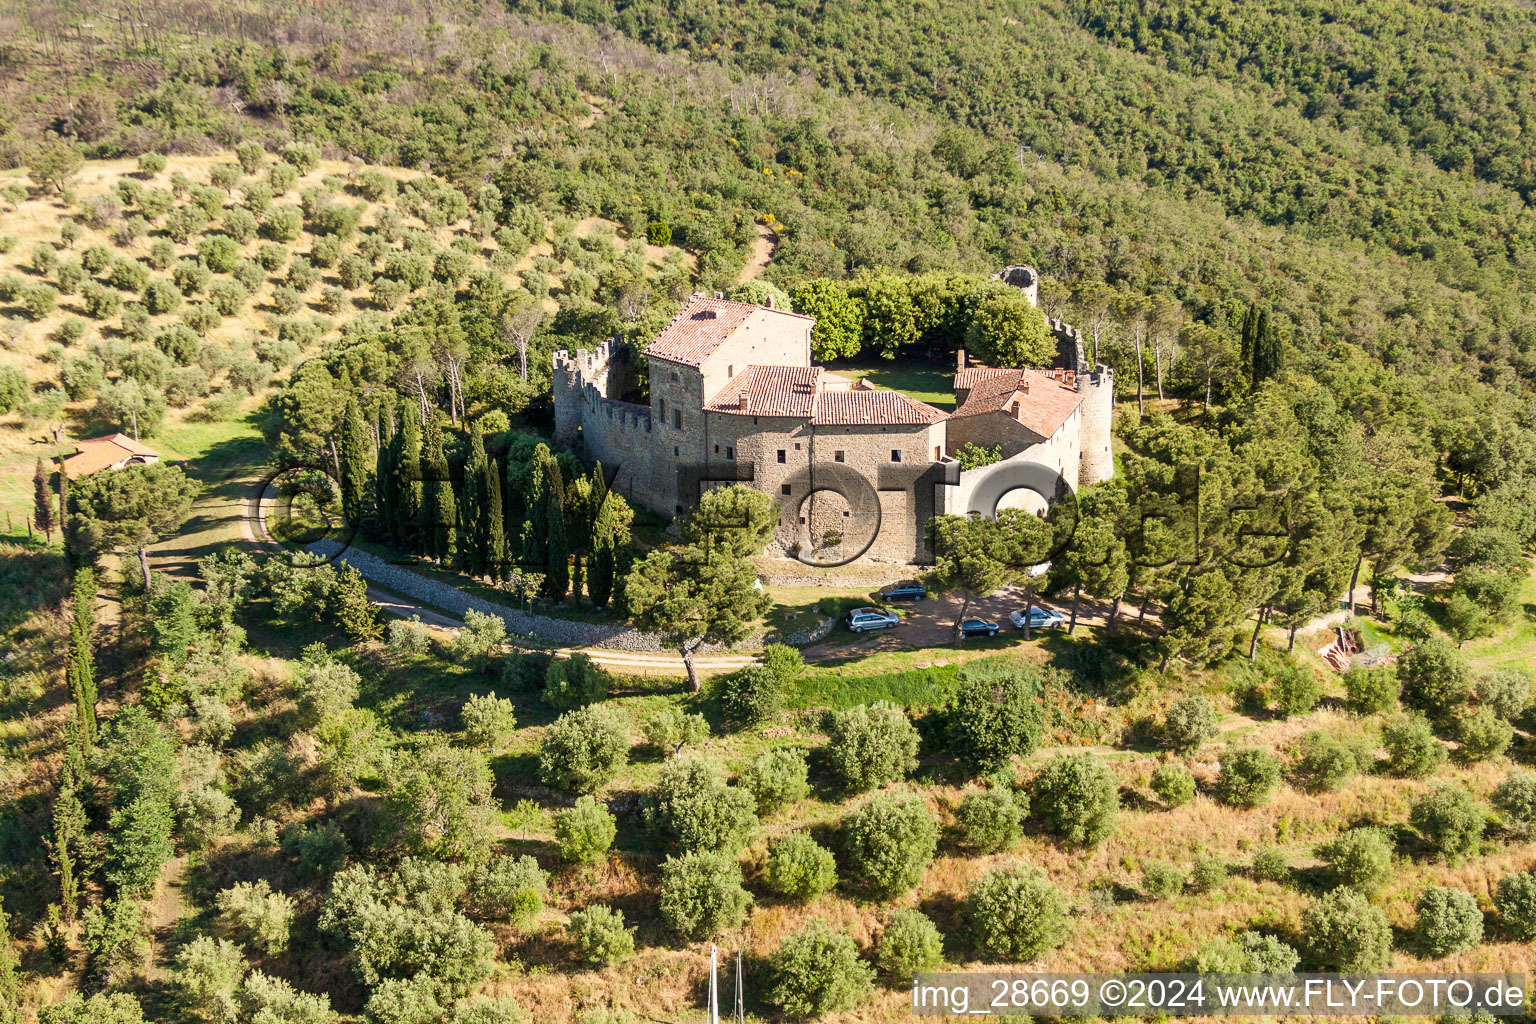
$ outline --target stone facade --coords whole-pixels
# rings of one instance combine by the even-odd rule
[[[809,316],[696,295],[645,350],[649,405],[621,401],[632,385],[636,362],[627,348],[608,341],[594,351],[554,353],[554,401],[557,441],[617,472],[614,487],[633,500],[667,516],[682,513],[708,488],[741,482],[772,496],[781,514],[773,549],[818,565],[862,559],[901,564],[929,559],[925,525],[933,515],[969,511],[976,501],[996,503],[985,480],[996,480],[996,470],[960,471],[952,453],[967,441],[1005,447],[1005,462],[1044,465],[1072,487],[1106,478],[1113,468],[1108,439],[1113,386],[1106,367],[1081,374],[1081,343],[1070,326],[1052,322],[1066,365],[1055,371],[985,371],[986,393],[957,390],[957,411],[949,415],[901,394],[852,383],[812,365]],[[1009,268],[1002,277],[1033,299],[1039,276],[1030,268]]]

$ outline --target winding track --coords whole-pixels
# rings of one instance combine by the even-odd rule
[[[461,618],[377,583],[370,575],[374,560],[358,559],[353,565],[368,581],[367,597],[385,613],[401,618],[417,617],[426,625],[440,631],[451,633],[464,626]],[[605,668],[629,674],[685,674],[685,668],[680,655],[664,652],[628,651],[583,645],[552,647],[552,653],[562,658],[581,652]],[[281,549],[266,527],[273,499],[264,481],[261,491],[248,496],[242,515],[242,528],[248,542],[259,549],[274,551]],[[758,662],[753,654],[699,654],[694,661],[700,674],[709,675],[731,671]],[[408,569],[391,565],[392,572],[409,573]],[[508,615],[523,616],[508,609]],[[564,620],[551,620],[552,625]]]

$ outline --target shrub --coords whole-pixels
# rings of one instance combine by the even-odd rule
[[[661,770],[655,793],[655,804],[647,814],[653,825],[684,849],[690,851],[733,851],[743,846],[757,823],[754,799],[745,790],[727,786],[723,772],[715,763],[697,755],[673,758]]]
[[[350,846],[341,830],[333,823],[324,823],[312,827],[296,824],[284,830],[281,845],[283,854],[296,858],[301,876],[314,879],[327,878],[342,868],[350,852]]]
[[[1338,888],[1313,901],[1302,913],[1302,930],[1311,959],[1321,968],[1349,973],[1376,971],[1387,967],[1391,954],[1392,932],[1384,913],[1370,903],[1367,896],[1351,888]]]
[[[466,702],[461,711],[466,738],[472,745],[489,750],[498,750],[509,741],[516,729],[516,717],[513,703],[509,699],[499,698],[494,691],[484,695],[473,695]]]
[[[876,964],[886,973],[904,982],[919,973],[933,970],[943,962],[942,936],[932,920],[917,910],[903,908],[894,911],[881,934],[875,956]]]
[[[803,833],[792,833],[775,843],[768,857],[764,880],[771,890],[790,899],[808,901],[833,888],[837,882],[835,861],[832,854]]]
[[[1388,767],[1393,774],[1404,777],[1423,778],[1431,774],[1447,760],[1446,749],[1436,737],[1428,720],[1419,715],[1405,715],[1383,729],[1382,741],[1388,755]]]
[[[1151,778],[1150,784],[1153,791],[1169,808],[1179,807],[1191,801],[1196,795],[1196,781],[1191,771],[1181,762],[1168,762],[1158,766]]]
[[[1243,968],[1249,972],[1271,974],[1288,974],[1295,970],[1300,958],[1296,950],[1273,936],[1267,936],[1255,931],[1249,930],[1241,934],[1239,941],[1246,962]]]
[[[1022,836],[1021,818],[1028,810],[1020,807],[1011,790],[1004,788],[995,788],[966,794],[955,811],[966,843],[981,853],[995,853],[1013,846]]]
[[[1494,894],[1493,901],[1503,928],[1511,936],[1520,941],[1536,941],[1536,872],[1528,871],[1509,875],[1500,880]]]
[[[1003,959],[1020,962],[1036,959],[1060,945],[1066,935],[1068,902],[1063,894],[1048,881],[1044,873],[1031,865],[1020,864],[989,872],[973,882],[968,893],[967,906],[973,929],[973,939],[980,950]]]
[[[240,822],[240,808],[229,795],[211,785],[198,785],[177,792],[173,801],[178,831],[186,848],[205,849],[218,838],[233,832]]]
[[[546,730],[542,745],[541,774],[547,784],[569,792],[588,793],[595,791],[615,776],[626,760],[629,741],[623,718],[614,709],[601,705],[594,705],[563,714]]]
[[[158,153],[148,152],[139,156],[137,162],[138,170],[145,175],[157,175],[165,169],[166,163],[166,157]]]
[[[1090,754],[1059,755],[1051,759],[1033,782],[1030,795],[1032,807],[1049,832],[1074,845],[1095,845],[1114,833],[1118,808],[1118,793],[1115,779],[1105,767]]]
[[[1321,695],[1316,678],[1310,670],[1293,664],[1286,664],[1279,670],[1274,681],[1273,694],[1277,709],[1286,718],[1311,712],[1315,707]]]
[[[1282,850],[1270,846],[1257,851],[1253,858],[1251,871],[1256,879],[1284,884],[1289,881],[1291,876],[1291,869],[1288,859]]]
[[[319,146],[306,142],[292,142],[282,147],[279,154],[281,159],[288,164],[292,165],[300,174],[306,174],[313,170],[317,167],[321,157],[321,152]]]
[[[1192,866],[1189,877],[1191,888],[1198,893],[1208,893],[1217,891],[1226,885],[1228,874],[1227,864],[1215,858],[1199,858]]]
[[[597,862],[603,858],[611,847],[617,833],[615,818],[606,807],[591,796],[581,796],[570,809],[557,813],[554,820],[554,833],[563,860],[572,863],[588,864]]]
[[[264,879],[253,883],[239,883],[219,893],[216,901],[222,925],[268,954],[274,954],[286,948],[295,911],[294,901],[285,894],[273,891]]]
[[[352,707],[358,698],[360,683],[359,675],[347,665],[327,657],[320,661],[312,661],[301,664],[293,683],[301,724],[310,729],[323,718]]]
[[[87,314],[98,320],[104,320],[116,315],[122,306],[122,295],[116,288],[95,284],[87,284],[82,287],[82,296]]]
[[[711,853],[688,853],[678,857],[669,857],[662,865],[658,907],[662,918],[670,928],[687,938],[704,938],[741,924],[753,899],[742,886],[739,864],[729,855]]]
[[[249,969],[245,956],[237,946],[226,940],[199,935],[178,952],[173,978],[187,1002],[207,1020],[233,1020],[237,1018],[236,996],[240,983]],[[114,1016],[103,1020],[98,1018],[99,1024],[122,1024],[121,1018]],[[143,1021],[142,1015],[134,1014],[134,1021]]]
[[[256,251],[254,255],[255,262],[264,270],[270,273],[279,269],[287,261],[288,253],[284,246],[264,242]]]
[[[197,251],[203,262],[212,273],[225,274],[230,273],[240,256],[240,246],[234,239],[223,235],[209,235],[200,241],[197,247]]]
[[[1175,700],[1166,711],[1162,731],[1164,744],[1174,750],[1185,752],[1195,751],[1206,741],[1214,737],[1219,731],[1216,710],[1209,700],[1200,695],[1190,695]]]
[[[1306,733],[1301,740],[1296,772],[1309,788],[1318,791],[1331,791],[1339,789],[1357,770],[1356,756],[1351,749],[1320,730]]]
[[[820,1017],[853,1009],[871,991],[874,971],[860,960],[857,947],[850,937],[818,920],[814,921],[785,939],[771,958],[773,981],[768,994],[768,1000],[792,1017],[803,1018]]]
[[[653,713],[642,726],[642,733],[649,744],[661,750],[675,755],[679,754],[684,746],[698,745],[709,736],[709,725],[702,715],[687,713],[675,706],[666,706]]]
[[[461,665],[480,668],[485,667],[506,638],[506,622],[498,615],[480,613],[472,608],[464,613],[464,626],[457,631],[445,649],[450,659]]]
[[[1377,829],[1357,828],[1345,832],[1329,842],[1319,846],[1315,853],[1326,862],[1326,872],[1331,885],[1348,887],[1369,895],[1374,894],[1392,876],[1392,847],[1387,837]]]
[[[937,845],[938,827],[924,802],[916,796],[895,793],[875,795],[844,821],[842,838],[851,874],[876,895],[889,897],[911,889],[918,883],[932,858]]]
[[[511,923],[519,932],[531,929],[543,907],[548,888],[548,877],[533,857],[525,855],[515,858],[508,856],[498,857],[478,868],[472,877],[468,893],[475,914],[483,919]]]
[[[1514,729],[1508,722],[1498,716],[1491,707],[1482,706],[1458,719],[1456,729],[1460,744],[1459,755],[1462,759],[1471,762],[1483,761],[1502,755],[1508,748],[1514,736]]]
[[[578,653],[566,659],[552,660],[546,669],[544,699],[550,706],[561,709],[578,707],[602,700],[607,694],[612,678],[609,673],[587,655]]]
[[[35,321],[53,312],[56,307],[59,293],[53,286],[46,284],[38,284],[25,287],[20,296],[22,306]]]
[[[205,289],[211,280],[211,273],[199,260],[184,258],[177,261],[171,272],[172,280],[185,296],[190,296]]]
[[[1478,678],[1473,688],[1479,702],[1505,721],[1513,722],[1519,719],[1531,705],[1532,688],[1531,677],[1525,671],[1518,669],[1503,669],[1488,673]]]
[[[796,681],[804,673],[804,658],[799,649],[782,643],[775,643],[764,646],[762,665],[772,673],[782,686],[786,686]]]
[[[1280,764],[1268,752],[1255,748],[1229,749],[1223,757],[1215,788],[1216,794],[1221,801],[1232,806],[1251,808],[1264,803],[1280,776]]]
[[[989,771],[1004,765],[1015,755],[1028,755],[1038,746],[1044,734],[1045,723],[1040,698],[1043,687],[1038,670],[1022,665],[983,661],[970,663],[959,672],[960,685],[949,711],[949,736],[951,749],[957,757],[978,771]]]
[[[431,636],[429,630],[421,621],[419,616],[413,615],[411,619],[394,619],[389,622],[387,647],[391,652],[404,655],[418,655],[425,654],[430,650]]]
[[[245,287],[236,280],[220,280],[211,284],[208,289],[209,304],[223,316],[235,316],[242,310],[250,295]]]
[[[717,698],[725,721],[734,729],[742,729],[771,720],[782,709],[783,699],[780,677],[765,665],[753,665],[723,676],[717,684]]]
[[[808,795],[807,766],[803,753],[796,750],[782,748],[761,753],[740,775],[739,784],[754,796],[758,815],[764,816],[797,803]]]
[[[1410,705],[1433,715],[1446,714],[1467,700],[1470,686],[1470,670],[1465,658],[1457,648],[1447,640],[1437,635],[1421,640],[1402,656],[1396,668],[1402,684],[1403,700]]]
[[[290,316],[299,311],[304,303],[302,297],[295,289],[285,286],[279,286],[272,292],[271,303],[273,308],[279,315]]]
[[[1170,898],[1181,893],[1185,882],[1185,874],[1175,866],[1156,861],[1149,861],[1143,867],[1140,889],[1143,898],[1150,900],[1158,900]]]
[[[585,962],[595,964],[617,963],[629,958],[634,952],[633,932],[625,926],[622,912],[602,905],[596,905],[571,914],[567,929],[567,935],[578,955]]]
[[[1516,771],[1507,776],[1491,794],[1492,803],[1503,817],[1505,825],[1517,835],[1528,835],[1536,824],[1536,775],[1521,771]]]
[[[826,752],[834,770],[849,790],[864,791],[904,778],[916,767],[919,736],[903,709],[892,703],[879,702],[828,714],[826,727],[829,737]]]
[[[285,244],[293,242],[298,238],[303,226],[302,212],[294,205],[278,204],[267,208],[263,219],[262,234],[273,242]],[[287,189],[279,189],[274,182],[273,191],[279,193]]]
[[[1438,787],[1422,797],[1413,805],[1410,815],[1410,823],[1426,842],[1443,856],[1452,857],[1475,851],[1479,845],[1485,825],[1485,813],[1470,794],[1459,786],[1448,785]]]
[[[1483,939],[1483,915],[1474,897],[1461,890],[1428,885],[1421,893],[1416,902],[1417,919],[1414,932],[1420,946],[1426,955],[1440,957],[1469,950]]]
[[[64,321],[58,326],[56,334],[60,342],[66,345],[71,345],[79,341],[84,335],[88,329],[86,323],[82,319],[72,317]]]

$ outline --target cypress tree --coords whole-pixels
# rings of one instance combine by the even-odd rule
[[[370,521],[371,535],[385,540],[394,536],[393,519],[394,507],[391,447],[393,432],[392,410],[380,409],[376,421],[376,458],[372,483],[372,495],[374,515]]]
[[[401,425],[392,442],[392,488],[395,500],[394,517],[396,543],[402,550],[417,551],[417,525],[420,513],[422,485],[421,444],[421,426],[418,407],[414,403],[406,402],[401,411]]]
[[[506,579],[508,574],[507,539],[504,530],[502,494],[499,465],[495,460],[489,460],[484,467],[481,486],[486,502],[481,514],[485,523],[485,560],[487,573],[497,579]]]
[[[1255,380],[1254,372],[1260,316],[1258,304],[1254,302],[1250,306],[1244,318],[1240,336],[1240,364],[1241,370],[1251,387]]]
[[[542,593],[546,600],[556,604],[563,601],[570,587],[569,546],[565,526],[564,501],[564,486],[560,466],[546,446],[541,446],[544,487],[541,520],[545,534],[544,549],[547,553],[545,577]]]
[[[454,491],[444,450],[441,426],[436,417],[431,417],[425,426],[421,465],[425,474],[422,484],[419,521],[422,525],[421,552],[446,565],[453,563],[457,547],[456,538],[457,512]]]
[[[615,540],[611,520],[612,515],[605,504],[599,508],[593,530],[591,554],[588,561],[587,584],[588,597],[595,607],[601,608],[606,605],[612,594],[615,564]]]
[[[487,575],[489,535],[487,516],[486,470],[487,466],[483,429],[477,420],[471,427],[470,452],[463,477],[459,510],[459,561],[461,570],[476,576]]]
[[[77,913],[79,880],[74,869],[85,838],[87,821],[84,808],[78,796],[84,770],[78,749],[72,736],[64,767],[61,771],[58,793],[54,801],[52,851],[59,877],[60,901],[66,921],[73,921]]]
[[[1275,379],[1281,372],[1283,361],[1283,345],[1281,335],[1266,309],[1261,315],[1254,356],[1254,383]]]
[[[51,543],[51,535],[54,524],[54,513],[51,494],[48,484],[48,473],[43,460],[39,457],[36,462],[34,477],[34,519],[36,527],[45,534],[46,539]]]
[[[350,527],[355,528],[362,524],[366,511],[366,503],[369,492],[369,440],[361,409],[355,396],[347,401],[342,433],[340,457],[342,504],[344,518]]]
[[[94,626],[94,602],[96,595],[96,583],[93,570],[83,566],[75,575],[72,596],[72,616],[68,650],[67,680],[70,693],[75,705],[81,751],[88,754],[92,748],[96,734],[95,706],[97,694],[92,638]]]

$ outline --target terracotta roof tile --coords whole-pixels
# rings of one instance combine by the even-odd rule
[[[820,387],[821,367],[758,366],[754,365],[741,372],[706,404],[706,411],[737,414],[810,418],[813,414]]]
[[[1013,402],[1018,401],[1019,410],[1015,420],[1044,440],[1050,438],[1081,404],[1083,397],[1063,374],[1031,369],[1016,370],[968,370],[956,375],[956,388],[962,390],[961,378],[974,373],[966,380],[971,391],[952,415],[957,418],[994,413],[1009,415]]]
[[[71,480],[89,475],[133,457],[159,458],[159,453],[126,435],[119,433],[98,438],[80,440],[77,444],[79,451],[65,459],[62,464],[65,473]]]
[[[852,389],[845,391],[824,391],[819,395],[813,422],[818,425],[919,425],[936,423],[946,418],[946,413],[897,391]]]
[[[754,313],[766,307],[696,295],[658,335],[645,351],[646,357],[697,367],[710,355]],[[782,310],[771,310],[778,315],[806,320],[813,318]]]

